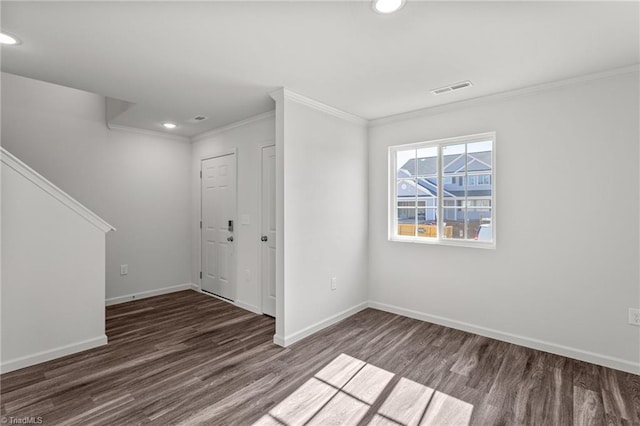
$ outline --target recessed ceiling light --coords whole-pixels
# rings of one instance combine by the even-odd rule
[[[173,129],[177,127],[177,125],[173,123],[168,122],[164,122],[163,125],[166,129]]]
[[[373,0],[373,8],[377,13],[387,14],[392,13],[398,10],[404,6],[405,0]]]
[[[4,33],[0,33],[0,44],[12,45],[16,45],[19,44],[19,40],[13,36]]]

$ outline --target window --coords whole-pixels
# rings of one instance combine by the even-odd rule
[[[413,144],[389,147],[390,179],[390,203],[389,238],[395,241],[406,241],[494,248],[495,244],[495,132]]]

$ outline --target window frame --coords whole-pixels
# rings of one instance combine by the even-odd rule
[[[496,131],[418,142],[389,146],[388,151],[389,190],[388,195],[388,240],[395,242],[404,242],[490,249],[496,249],[497,233],[497,200],[496,183],[497,179],[496,156]],[[488,140],[492,141],[490,182],[491,190],[491,217],[492,241],[488,242],[467,239],[461,240],[443,238],[443,220],[437,220],[437,237],[426,237],[398,235],[397,200],[397,175],[398,171],[397,152],[406,150],[437,147],[437,173],[438,185],[437,206],[436,210],[438,218],[444,218],[444,201],[443,192],[445,175],[442,170],[443,162],[443,150],[444,146],[474,143]],[[469,174],[465,167],[464,178],[465,192],[469,189],[468,178]],[[467,194],[464,201],[468,200]]]

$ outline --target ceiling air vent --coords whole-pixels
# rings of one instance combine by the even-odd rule
[[[187,121],[191,123],[196,123],[204,121],[208,119],[208,117],[202,115],[198,115],[188,120]]]
[[[464,81],[462,82],[456,83],[451,85],[438,88],[431,91],[434,95],[437,95],[466,88],[471,87],[472,83],[469,81]]]

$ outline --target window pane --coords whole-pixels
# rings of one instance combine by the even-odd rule
[[[491,200],[489,199],[468,199],[466,205],[467,203],[467,207],[473,208],[474,207],[491,207]]]
[[[462,206],[464,205],[465,197],[466,194],[463,186],[454,190],[443,191],[443,206],[447,207]]]
[[[467,166],[469,172],[487,171],[491,171],[492,167],[492,141],[484,141],[467,144]]]
[[[415,236],[416,230],[416,208],[397,208],[397,219],[398,227],[397,231],[398,235],[405,236]]]
[[[418,208],[436,208],[437,206],[437,200],[434,196],[430,198],[426,199],[418,199]]]
[[[437,226],[436,222],[437,210],[434,208],[427,208],[425,209],[418,209],[418,217],[417,236],[422,237],[437,238]]]
[[[466,198],[452,197],[448,197],[443,200],[443,206],[446,208],[452,208],[456,207],[458,210],[464,208],[466,204],[465,199]]]
[[[444,177],[443,194],[443,200],[453,199],[460,198],[464,198],[466,194],[465,189],[464,180],[464,176],[455,176],[453,177]],[[445,183],[449,181],[451,183]]]
[[[427,148],[417,149],[417,172],[416,170],[418,176],[436,176],[438,172],[437,167],[438,167],[438,163],[437,159],[438,151],[437,147],[431,147]]]
[[[397,185],[397,202],[412,202],[411,206],[416,206],[416,183],[415,179],[404,179],[402,180],[398,180]],[[408,206],[406,203],[404,206]]]
[[[425,219],[425,223],[429,225],[436,225],[437,223],[437,209],[433,208],[427,208],[426,211]]]
[[[474,178],[473,181],[474,181],[476,185],[491,185],[491,175],[487,174],[480,174],[482,175],[477,175],[469,176],[469,181],[473,180],[470,178]]]
[[[413,224],[415,223],[416,215],[416,209],[414,208],[399,208],[398,207],[397,212],[398,223],[409,223]]]
[[[416,149],[411,149],[409,150],[396,151],[396,166],[397,164],[396,177],[399,178],[403,178],[415,176],[415,168],[416,162],[415,158],[416,154]]]
[[[413,144],[413,149],[394,150],[396,169],[391,171],[396,173],[396,197],[395,201],[397,226],[397,234],[408,237],[475,241],[473,240],[492,241],[493,235],[492,224],[493,194],[493,167],[492,158],[494,145],[490,135],[488,140],[476,139],[472,142],[462,142],[446,145],[424,143],[423,148]]]
[[[464,201],[462,200],[456,200],[453,202],[459,206],[455,207],[443,207],[443,230],[443,238],[464,239],[465,221],[465,208],[463,207]]]
[[[447,145],[442,148],[443,158],[443,174],[447,175],[455,173],[465,173],[465,160],[466,156],[465,152],[466,146],[465,144],[460,144],[458,145]]]
[[[416,191],[417,197],[419,201],[424,201],[426,206],[434,207],[437,206],[438,186],[438,181],[437,177],[429,177],[427,178],[420,178],[416,180]]]
[[[469,208],[467,212],[467,238],[482,241],[492,241],[491,209],[481,209]]]
[[[492,187],[490,183],[489,184],[477,185],[473,186],[469,186],[467,192],[467,197],[472,198],[491,198],[492,194]],[[475,176],[474,177],[480,178],[483,176]],[[490,177],[489,180],[490,182]]]

